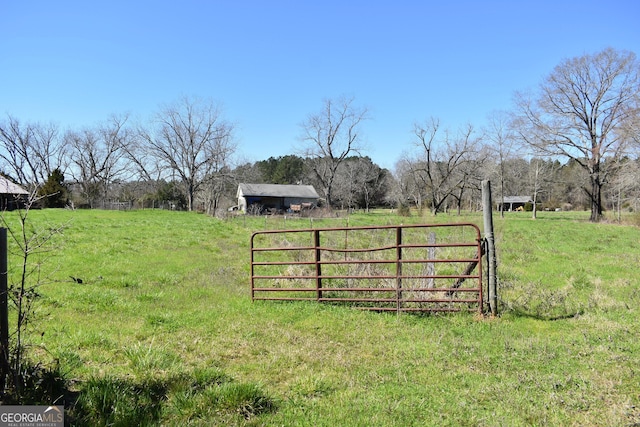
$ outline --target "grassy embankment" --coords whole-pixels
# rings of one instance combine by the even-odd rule
[[[197,214],[159,211],[80,211],[42,210],[29,213],[32,225],[68,224],[63,236],[56,241],[60,249],[50,256],[44,268],[57,282],[43,286],[31,337],[31,354],[43,360],[57,359],[80,396],[69,417],[82,424],[146,422],[151,425],[398,425],[632,425],[640,422],[640,268],[640,228],[587,222],[585,213],[542,212],[534,222],[526,212],[494,218],[499,261],[501,316],[492,319],[470,314],[424,316],[369,313],[343,307],[303,303],[250,302],[249,294],[249,236],[255,229],[310,226],[310,220],[243,218],[224,221]],[[401,218],[389,213],[351,215],[349,225],[471,221],[481,224],[481,215]],[[315,226],[346,225],[346,219],[314,220]],[[83,284],[73,283],[69,276],[82,278]]]

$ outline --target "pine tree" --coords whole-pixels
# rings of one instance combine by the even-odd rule
[[[42,201],[44,207],[55,208],[65,207],[68,202],[68,190],[64,182],[64,175],[60,169],[55,169],[49,176],[45,184],[40,189],[38,192],[39,196],[43,197]]]

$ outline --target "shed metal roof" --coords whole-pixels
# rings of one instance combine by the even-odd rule
[[[254,184],[240,183],[238,189],[238,196],[284,197],[315,199],[320,198],[313,186],[309,185],[291,185],[269,184]]]
[[[22,194],[26,195],[30,193],[19,185],[14,183],[6,178],[0,175],[0,194],[10,194],[15,195]]]
[[[528,196],[505,196],[504,198],[504,202],[507,203],[529,203],[533,202],[532,198]],[[500,200],[497,201],[500,202]]]

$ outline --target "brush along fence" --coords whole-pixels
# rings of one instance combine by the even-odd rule
[[[481,312],[483,308],[482,283],[482,266],[483,246],[479,228],[472,223],[456,224],[380,226],[261,231],[251,235],[251,300],[310,300],[333,303],[347,303],[362,309],[385,311],[446,311],[477,310]]]

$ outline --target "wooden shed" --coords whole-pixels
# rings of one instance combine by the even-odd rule
[[[526,204],[533,204],[533,199],[528,196],[504,196],[504,202],[499,200],[497,203],[497,207],[498,211],[509,211],[524,210]]]
[[[298,210],[303,206],[311,207],[317,205],[319,197],[314,187],[310,185],[291,185],[269,184],[255,184],[241,183],[238,187],[237,194],[238,206],[238,210],[245,212],[253,205],[258,212],[266,211],[273,212],[284,212],[292,210]]]
[[[5,210],[12,210],[23,206],[27,200],[29,195],[29,192],[17,184],[16,184],[5,177],[0,175],[0,209]]]

